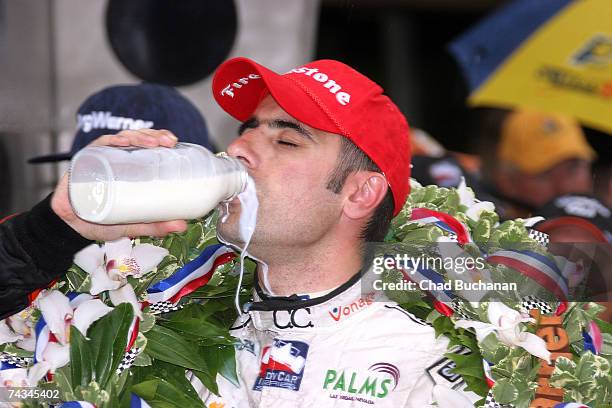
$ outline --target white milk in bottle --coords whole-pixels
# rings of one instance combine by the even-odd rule
[[[117,224],[162,221],[180,219],[194,219],[205,215],[221,201],[229,199],[245,190],[247,181],[247,171],[237,159],[226,157],[218,157],[199,145],[180,143],[173,148],[123,148],[104,146],[87,147],[75,155],[70,165],[69,197],[76,214],[84,220],[101,224]]]

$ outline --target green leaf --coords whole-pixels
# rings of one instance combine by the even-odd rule
[[[87,386],[92,380],[94,368],[94,363],[90,344],[75,326],[70,326],[70,354],[71,382],[74,387],[80,386]]]
[[[192,248],[196,247],[200,240],[203,234],[203,229],[201,224],[197,223],[189,226],[187,231],[185,234],[185,238],[186,244],[188,248]]]
[[[158,360],[156,360],[152,368],[152,375],[163,379],[187,396],[194,399],[199,399],[199,397],[193,386],[187,378],[186,375],[186,369],[182,367],[169,363]]]
[[[202,319],[185,319],[181,321],[171,320],[173,321],[160,321],[160,324],[167,328],[185,333],[200,339],[204,339],[219,340],[225,343],[233,344],[235,342],[232,337],[228,335],[227,329],[217,326]]]
[[[204,372],[196,370],[192,370],[193,373],[202,383],[209,391],[216,395],[219,395],[218,386],[216,382],[216,377],[209,372]]]
[[[150,366],[152,363],[151,357],[144,351],[140,352],[135,359],[133,365],[141,367]]]
[[[463,377],[468,376],[479,378],[484,378],[484,373],[481,358],[473,353],[467,355],[452,353],[447,353],[444,355],[456,363],[456,367],[452,371],[457,374],[459,374]]]
[[[205,360],[199,353],[199,349],[197,345],[185,340],[184,337],[172,330],[156,324],[150,331],[145,334],[147,338],[147,351],[153,358],[168,362],[183,367],[207,372],[208,368]]]
[[[78,400],[82,400],[90,402],[96,406],[99,407],[105,406],[110,399],[110,395],[107,391],[102,389],[97,382],[93,381],[85,386],[78,385],[75,390],[75,395]]]
[[[481,356],[478,354],[473,352],[467,355],[452,353],[447,353],[444,355],[455,362],[456,366],[452,371],[457,374],[461,375],[467,386],[466,389],[472,391],[481,396],[486,396],[489,390],[488,386],[484,378]]]
[[[54,383],[55,387],[59,388],[61,395],[63,401],[70,401],[75,399],[75,396],[73,392],[73,388],[70,379],[70,366],[65,366],[55,371],[53,384]]]
[[[68,270],[66,274],[66,279],[68,282],[70,291],[81,292],[89,292],[91,284],[90,279],[90,275],[85,271],[75,264],[73,264]]]
[[[100,384],[101,388],[105,388],[109,378],[118,366],[125,353],[128,332],[133,320],[133,310],[131,305],[127,303],[122,303],[116,307],[108,314],[93,324],[89,331],[91,346],[91,351],[94,363],[94,372],[96,381]]]
[[[436,338],[443,334],[455,331],[454,325],[450,318],[442,315],[435,320],[434,320],[432,324],[435,331]]]
[[[211,373],[217,372],[230,382],[237,387],[239,387],[239,383],[236,368],[235,346],[214,346],[210,347],[202,347],[202,353],[206,359]]]
[[[167,408],[204,407],[203,403],[199,398],[195,399],[185,394],[174,385],[162,378],[155,377],[151,379],[132,386],[131,390],[146,401],[152,408]]]
[[[500,379],[495,384],[492,389],[494,397],[497,403],[502,404],[508,404],[512,402],[517,399],[518,395],[518,391],[514,385],[507,379]]]
[[[26,350],[16,346],[14,343],[10,343],[4,345],[3,351],[7,353],[21,357],[24,357],[29,358],[33,357],[33,352]]]
[[[155,325],[156,321],[155,315],[151,313],[145,313],[147,312],[143,313],[143,319],[140,321],[139,326],[139,330],[142,334],[148,331]]]

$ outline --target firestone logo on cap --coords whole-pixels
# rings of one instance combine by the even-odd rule
[[[235,82],[226,86],[226,87],[221,90],[220,95],[223,96],[228,96],[234,99],[234,89],[239,89],[248,84],[250,79],[260,79],[262,76],[253,73],[245,77],[239,79]]]
[[[311,68],[305,66],[293,69],[286,74],[303,74],[311,78],[315,81],[319,83],[331,93],[335,95],[337,102],[344,107],[350,103],[351,95],[347,92],[340,90],[344,88],[333,79],[329,78],[329,76],[323,72],[319,72],[318,68]],[[228,96],[234,99],[235,93],[233,91],[241,88],[249,83],[253,79],[261,79],[260,75],[253,73],[245,77],[239,79],[223,88],[220,92],[220,96]]]
[[[350,103],[351,95],[345,91],[339,92],[342,88],[336,81],[332,79],[325,73],[319,72],[318,68],[301,67],[291,70],[290,73],[294,73],[303,74],[310,77],[316,81],[322,84],[323,87],[329,89],[330,93],[335,94],[337,102],[344,106]]]

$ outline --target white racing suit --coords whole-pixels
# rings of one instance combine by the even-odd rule
[[[361,280],[358,275],[325,296],[307,299],[303,297],[279,298],[266,297],[258,287],[246,321],[231,331],[241,342],[236,351],[239,388],[221,376],[217,377],[220,395],[201,394],[208,408],[279,407],[410,407],[419,408],[431,406],[433,385],[441,384],[449,388],[459,388],[463,385],[460,377],[449,372],[455,364],[443,356],[447,349],[447,340],[443,337],[436,339],[432,327],[388,300],[384,302],[374,301],[374,294],[362,294]]]

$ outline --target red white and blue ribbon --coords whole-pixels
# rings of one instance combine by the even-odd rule
[[[589,406],[580,403],[572,402],[565,402],[563,403],[559,403],[553,406],[555,407],[552,408],[589,408]]]
[[[216,268],[232,260],[236,256],[232,249],[222,244],[216,244],[207,247],[198,257],[186,264],[169,277],[155,284],[147,290],[147,303],[152,304],[163,301],[177,302],[183,297],[209,282]]]
[[[95,408],[97,407],[93,404],[89,402],[85,401],[68,401],[70,402],[65,402],[58,406],[58,408]]]
[[[151,408],[149,404],[143,399],[141,398],[137,395],[132,393],[131,395],[130,408]]]
[[[456,235],[457,241],[462,245],[473,241],[466,226],[451,215],[445,213],[432,210],[425,208],[414,208],[411,213],[411,220],[419,223],[420,224],[433,224],[447,232]]]
[[[603,339],[602,334],[598,326],[595,322],[590,322],[586,329],[583,332],[584,349],[590,351],[594,354],[599,354],[601,351],[603,343]]]
[[[491,368],[493,364],[484,359],[482,360],[483,364],[483,368],[485,377],[485,379],[489,388],[492,388],[495,384],[496,383],[493,377]]]
[[[553,260],[545,256],[532,251],[524,250],[520,251],[516,250],[501,250],[487,257],[487,263],[504,265],[515,270],[532,279],[557,297],[563,304],[567,305],[568,295],[569,291],[568,286],[568,282]]]

